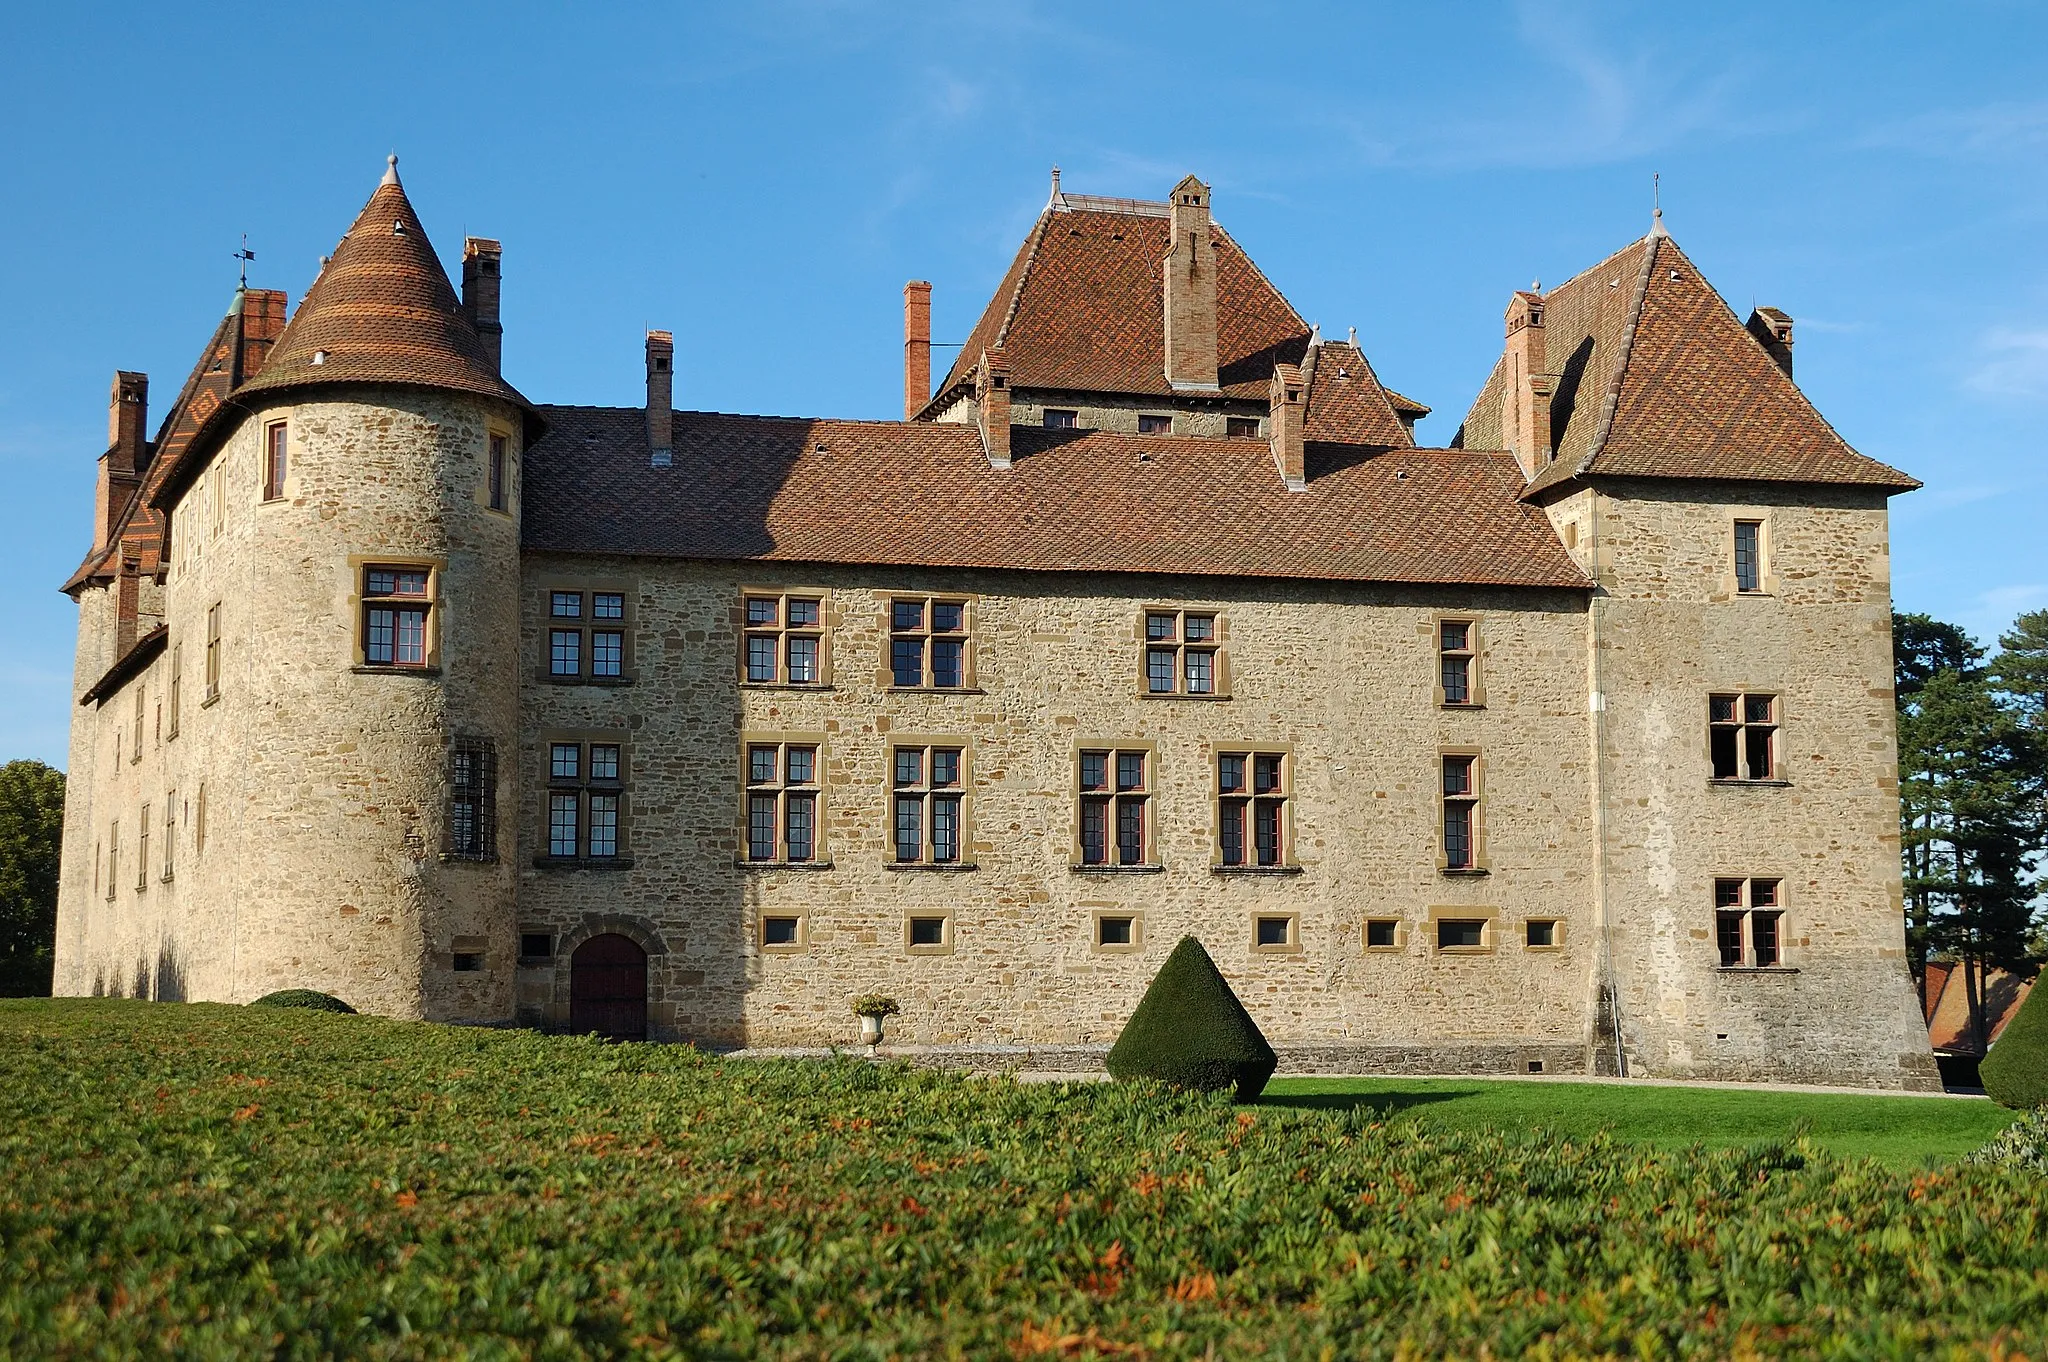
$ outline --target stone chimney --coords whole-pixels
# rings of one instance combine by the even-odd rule
[[[467,237],[464,246],[462,292],[462,308],[477,331],[494,370],[501,369],[503,327],[500,320],[500,299],[502,248],[498,240]]]
[[[904,420],[913,420],[929,402],[931,395],[931,283],[923,281],[909,281],[904,288]]]
[[[1748,330],[1758,341],[1788,378],[1792,378],[1793,319],[1781,310],[1768,307],[1759,307],[1754,309],[1746,324]]]
[[[1558,377],[1548,371],[1545,302],[1539,293],[1519,290],[1512,296],[1505,320],[1506,337],[1502,421],[1503,439],[1527,478],[1532,478],[1553,458],[1550,408]]]
[[[976,367],[975,386],[979,428],[985,452],[993,469],[1008,469],[1011,465],[1011,393],[1009,383],[1009,367],[1001,346],[984,351]]]
[[[1164,374],[1172,388],[1213,391],[1218,387],[1217,329],[1217,286],[1208,187],[1190,174],[1173,189],[1170,205],[1169,251],[1164,263]]]
[[[1289,362],[1275,365],[1269,392],[1269,442],[1274,462],[1288,491],[1306,491],[1304,424],[1305,420],[1305,383],[1301,369]]]
[[[673,372],[674,348],[672,332],[651,330],[646,333],[646,429],[653,467],[666,467],[672,464],[673,424]]]
[[[95,499],[94,552],[105,550],[148,462],[146,437],[148,380],[146,374],[118,370],[113,379],[109,410],[109,446],[99,461]]]

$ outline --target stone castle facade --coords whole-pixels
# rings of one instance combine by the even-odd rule
[[[650,332],[644,408],[535,406],[500,376],[499,243],[470,239],[458,297],[392,167],[289,321],[283,294],[243,289],[152,439],[143,375],[117,375],[91,551],[66,587],[81,607],[57,967],[59,993],[244,1001],[281,987],[316,987],[391,1016],[585,1030],[728,1047],[824,1046],[852,1039],[851,996],[892,992],[903,1046],[1037,1067],[1095,1063],[1180,935],[1201,938],[1292,1069],[1589,1072],[1936,1086],[1903,960],[1885,503],[1916,483],[1847,446],[1791,383],[1791,320],[1769,308],[1739,322],[1661,227],[1550,292],[1513,294],[1501,358],[1449,450],[1414,446],[1419,404],[1384,387],[1358,346],[1316,334],[1211,218],[1207,187],[1190,177],[1159,203],[1054,194],[950,372],[931,383],[930,285],[907,287],[904,421],[792,420],[674,410],[671,339]]]

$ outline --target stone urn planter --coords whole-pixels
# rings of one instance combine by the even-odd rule
[[[859,1018],[862,1041],[872,1047],[880,1044],[883,1036],[883,1018],[879,1016],[863,1016]]]
[[[860,1022],[862,1044],[866,1045],[872,1054],[883,1041],[884,1022],[887,1017],[900,1014],[900,1007],[892,996],[880,994],[867,994],[853,1000],[852,1010]]]

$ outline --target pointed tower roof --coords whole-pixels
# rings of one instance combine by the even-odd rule
[[[307,293],[261,373],[236,395],[317,385],[390,383],[457,390],[500,398],[530,411],[530,404],[498,374],[454,290],[400,182],[393,155],[385,176]]]

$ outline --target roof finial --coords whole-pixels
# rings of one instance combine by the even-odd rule
[[[400,182],[397,170],[398,156],[394,151],[387,157],[387,169],[380,183],[382,185],[398,186]]]
[[[1051,186],[1047,209],[1058,211],[1062,206],[1061,173],[1060,167],[1055,164],[1051,171]]]
[[[247,278],[247,264],[255,259],[255,253],[248,248],[246,233],[242,233],[241,238],[241,249],[233,254],[233,258],[237,258],[241,262],[240,271],[239,289],[246,290]]]
[[[1668,236],[1669,234],[1663,223],[1661,207],[1661,175],[1653,171],[1653,223],[1650,236]]]

